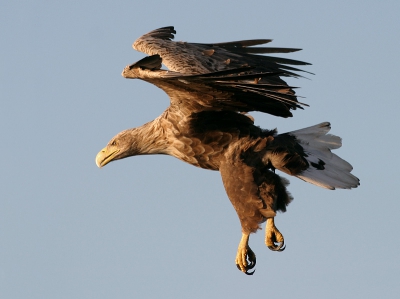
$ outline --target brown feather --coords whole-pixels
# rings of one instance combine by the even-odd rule
[[[281,117],[292,117],[291,111],[306,105],[298,101],[294,91],[281,77],[301,77],[294,72],[301,70],[286,65],[307,65],[302,61],[259,55],[253,53],[277,53],[297,51],[297,49],[250,47],[272,41],[263,39],[210,44],[172,42],[176,30],[171,26],[161,28],[144,35],[134,42],[133,47],[150,55],[124,69],[122,75],[127,78],[137,78],[153,84],[167,93],[170,99],[170,106],[156,119],[140,127],[126,130],[116,135],[96,157],[96,164],[101,167],[112,161],[136,155],[155,154],[165,154],[173,156],[192,165],[206,169],[220,171],[226,192],[240,219],[243,235],[238,251],[237,261],[252,257],[247,243],[249,234],[255,232],[266,219],[275,216],[277,211],[285,212],[292,198],[286,189],[288,181],[275,174],[276,169],[326,188],[346,188],[357,187],[360,181],[350,173],[352,168],[349,163],[332,154],[330,150],[341,146],[340,138],[325,134],[330,130],[329,122],[280,135],[274,130],[264,130],[254,125],[254,119],[245,113],[251,111],[258,111]],[[239,268],[245,272],[256,264],[253,256],[250,268],[242,261]],[[278,230],[276,229],[268,234],[272,236],[267,244],[273,244]],[[326,167],[332,168],[323,175],[319,175]],[[170,70],[160,69],[163,62]],[[345,177],[344,182],[336,171]]]

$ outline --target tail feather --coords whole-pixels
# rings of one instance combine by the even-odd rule
[[[294,175],[303,180],[323,188],[332,189],[338,188],[347,189],[356,188],[359,184],[359,179],[350,173],[353,168],[349,163],[330,151],[341,147],[341,138],[335,135],[327,134],[330,129],[330,122],[325,122],[320,124],[299,130],[287,133],[287,135],[293,136],[297,142],[302,148],[304,153],[304,157],[307,161],[309,165],[308,168]]]

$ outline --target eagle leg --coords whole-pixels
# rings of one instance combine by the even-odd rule
[[[285,249],[284,238],[283,236],[277,228],[274,223],[274,218],[269,218],[267,219],[266,228],[265,241],[266,245],[270,250],[275,251],[281,252]]]
[[[256,263],[256,256],[249,246],[248,244],[249,238],[249,234],[243,233],[242,232],[242,237],[238,247],[238,249],[235,261],[236,264],[238,269],[248,275],[253,275],[255,271],[250,272],[248,271],[252,269],[255,267]]]

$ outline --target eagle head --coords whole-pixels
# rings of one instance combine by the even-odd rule
[[[134,146],[137,144],[135,136],[137,134],[134,134],[135,129],[132,129],[121,132],[111,139],[107,145],[107,146],[102,149],[96,156],[96,162],[97,166],[101,168],[109,163],[109,162],[125,158],[131,156],[137,155],[138,153],[137,146]]]

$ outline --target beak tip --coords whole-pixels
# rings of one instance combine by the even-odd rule
[[[100,168],[102,168],[102,167],[101,163],[103,159],[102,159],[101,155],[102,157],[102,151],[100,152],[96,155],[95,161],[96,165]]]
[[[108,164],[110,162],[114,160],[115,156],[119,151],[119,149],[110,150],[106,147],[107,148],[102,149],[96,156],[95,160],[96,164],[99,168],[101,168]]]

